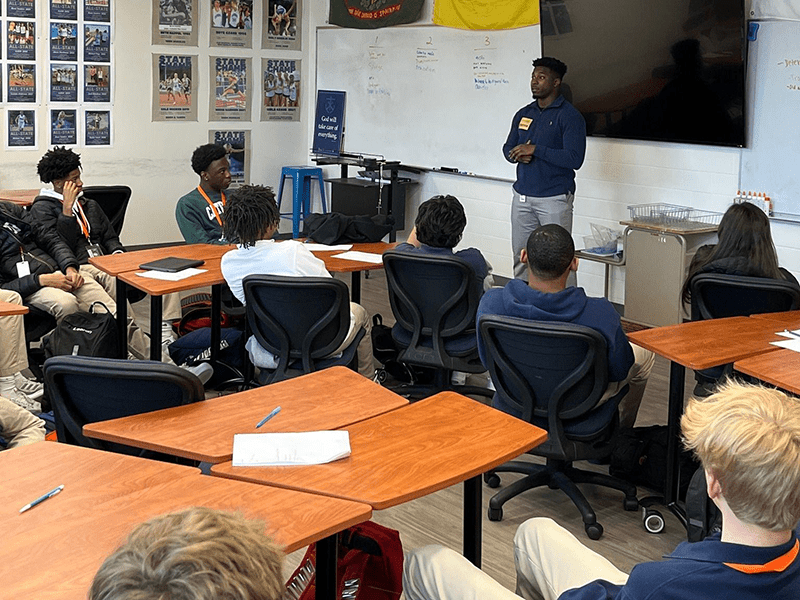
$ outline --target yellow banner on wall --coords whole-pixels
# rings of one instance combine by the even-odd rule
[[[478,30],[493,30],[510,29],[534,25],[540,23],[539,0],[435,0],[433,20],[434,24],[454,28]]]

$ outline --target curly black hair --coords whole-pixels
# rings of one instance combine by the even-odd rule
[[[211,163],[224,157],[227,153],[223,146],[215,144],[205,144],[195,149],[191,158],[191,165],[193,170],[199,175],[204,171],[206,171]]]
[[[47,183],[60,179],[64,179],[73,171],[81,167],[80,155],[69,149],[63,146],[61,147],[56,146],[51,150],[47,151],[37,165],[37,172],[42,182]]]
[[[460,240],[467,222],[463,207],[456,197],[449,195],[437,195],[422,203],[419,208],[415,222],[417,241],[432,247],[443,248],[454,248]]]
[[[247,247],[255,244],[255,242],[263,238],[267,230],[278,225],[280,216],[274,193],[271,187],[258,185],[243,185],[228,195],[223,218],[223,231],[225,239],[232,243],[237,243]]]
[[[557,75],[559,79],[563,79],[567,71],[567,67],[565,63],[553,57],[543,57],[533,60],[533,67],[544,67],[550,69],[553,73]]]

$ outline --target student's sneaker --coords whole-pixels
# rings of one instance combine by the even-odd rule
[[[162,346],[167,347],[173,342],[177,340],[172,324],[167,321],[162,321]]]
[[[213,368],[209,363],[202,362],[193,366],[185,365],[181,365],[182,368],[197,376],[204,386],[211,378],[214,372]]]
[[[451,375],[451,385],[458,385],[462,386],[466,384],[467,373],[458,371],[453,371]]]
[[[26,396],[32,400],[38,400],[42,397],[44,392],[43,387],[43,383],[26,378],[22,373],[19,372],[15,374],[14,379],[15,388],[19,391],[23,392]]]
[[[7,394],[5,397],[22,408],[29,411],[34,414],[39,415],[42,411],[42,406],[39,402],[30,398],[22,391],[16,389],[11,393]]]

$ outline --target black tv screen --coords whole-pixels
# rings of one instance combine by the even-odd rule
[[[588,134],[594,136],[728,146],[744,146],[745,36],[744,0],[541,0],[542,56],[554,56],[567,64],[568,70],[562,84],[562,92],[582,113],[586,121]]]

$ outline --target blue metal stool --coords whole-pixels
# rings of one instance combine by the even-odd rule
[[[284,166],[281,171],[281,178],[277,195],[279,209],[281,205],[284,182],[287,177],[292,178],[293,188],[293,209],[291,213],[280,213],[281,218],[291,218],[293,223],[292,232],[294,238],[298,238],[300,220],[310,213],[311,199],[311,180],[316,178],[319,184],[323,212],[327,212],[325,193],[322,169],[317,167],[297,166]]]

